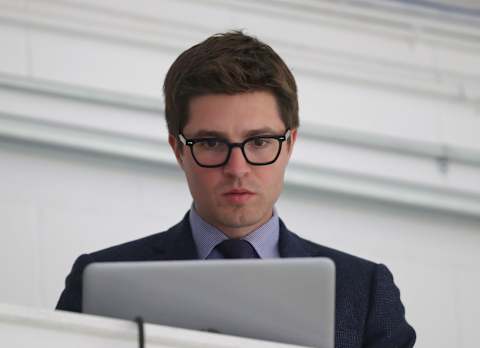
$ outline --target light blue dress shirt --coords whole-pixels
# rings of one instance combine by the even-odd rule
[[[214,248],[224,240],[229,238],[222,232],[202,219],[195,210],[193,203],[189,213],[189,221],[191,226],[193,238],[196,245],[198,254],[200,259],[223,259],[222,254]],[[279,238],[279,218],[275,209],[273,209],[273,216],[263,225],[243,238],[251,244],[261,259],[272,258],[279,258],[278,244]]]

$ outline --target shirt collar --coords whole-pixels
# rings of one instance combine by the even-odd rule
[[[258,254],[260,258],[279,258],[278,246],[279,234],[279,218],[276,210],[274,207],[272,217],[264,224],[254,231],[242,238],[250,243]],[[189,215],[189,219],[192,231],[193,238],[197,248],[198,255],[200,259],[206,259],[217,245],[224,240],[229,239],[226,235],[218,229],[208,223],[199,216],[192,203]]]

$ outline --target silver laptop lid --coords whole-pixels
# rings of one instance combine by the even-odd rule
[[[321,348],[334,348],[334,321],[335,269],[332,261],[325,258],[289,258],[291,259],[244,260],[171,261],[94,263],[87,266],[84,272],[82,309],[84,313],[127,319],[141,316],[145,321],[162,325],[217,332],[226,334]]]

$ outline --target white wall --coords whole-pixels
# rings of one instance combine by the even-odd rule
[[[480,309],[477,295],[480,291],[480,120],[480,29],[478,17],[443,12],[387,1],[346,2],[310,1],[251,2],[247,1],[132,1],[48,0],[24,1],[0,0],[0,206],[1,279],[0,301],[52,309],[74,258],[80,254],[163,230],[179,220],[190,205],[188,190],[167,146],[161,97],[162,77],[175,56],[187,47],[213,33],[232,28],[243,28],[271,44],[285,59],[297,77],[300,94],[301,121],[300,138],[287,173],[287,189],[277,206],[288,227],[309,239],[385,264],[393,271],[407,310],[407,317],[418,331],[418,347],[474,347],[480,338],[475,328]]]

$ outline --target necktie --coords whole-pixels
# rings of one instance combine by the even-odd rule
[[[217,250],[227,259],[253,258],[259,258],[258,254],[257,254],[252,245],[248,242],[244,240],[234,239],[226,239],[216,246]]]

